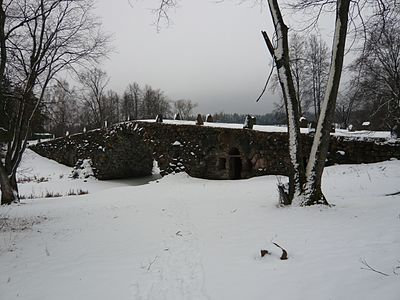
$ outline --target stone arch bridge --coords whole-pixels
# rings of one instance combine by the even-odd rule
[[[151,174],[154,160],[158,163],[162,175],[170,173],[184,171],[194,177],[210,179],[235,179],[248,178],[261,175],[286,175],[289,161],[287,141],[287,133],[265,132],[254,130],[191,125],[183,124],[172,124],[136,121],[117,124],[108,129],[99,129],[39,143],[30,147],[37,153],[66,165],[73,166],[81,159],[91,158],[95,176],[100,179],[108,179],[146,176]],[[400,159],[400,140],[390,142],[384,139],[350,139],[345,137],[331,136],[327,165],[357,163],[369,163],[382,161],[394,158]],[[308,135],[302,135],[304,148],[302,153],[309,153],[312,141],[312,137]]]

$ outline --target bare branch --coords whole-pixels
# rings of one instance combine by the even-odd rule
[[[273,72],[275,68],[275,64],[274,63],[269,74],[266,81],[262,91],[258,98],[257,97],[256,102],[259,102],[260,98],[261,99],[265,92],[267,88],[271,78],[273,74]]]
[[[160,30],[162,26],[160,23],[165,22],[167,26],[170,24],[169,11],[172,8],[177,6],[179,1],[175,0],[161,0],[159,6],[151,11],[156,15],[156,20],[155,24],[157,28],[157,31],[161,31]]]

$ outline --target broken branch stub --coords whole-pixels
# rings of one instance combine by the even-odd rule
[[[282,260],[287,260],[288,258],[288,254],[286,250],[276,243],[273,243],[274,245],[282,250],[282,254],[280,258]]]

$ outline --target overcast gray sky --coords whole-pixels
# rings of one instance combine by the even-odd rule
[[[170,15],[172,22],[168,28],[164,28],[158,33],[154,25],[155,17],[149,9],[156,7],[158,0],[131,0],[131,6],[128,0],[119,1],[97,0],[96,12],[102,19],[105,31],[114,34],[113,44],[115,51],[102,66],[111,78],[110,87],[121,94],[128,84],[135,81],[141,85],[148,84],[155,88],[160,88],[171,100],[188,99],[198,103],[197,111],[202,113],[229,112],[260,114],[270,112],[278,97],[268,92],[258,104],[254,102],[261,91],[270,70],[271,58],[265,47],[260,31],[265,30],[271,31],[272,25],[268,11],[258,6],[252,6],[253,1],[247,1],[239,6],[238,1],[184,0],[180,2],[181,6],[172,11]]]
[[[122,1],[97,0],[96,12],[102,19],[105,31],[115,34],[113,44],[115,51],[102,65],[111,78],[110,87],[121,94],[128,84],[135,81],[142,85],[146,84],[162,89],[171,100],[186,98],[198,103],[197,111],[203,113],[223,112],[256,113],[262,114],[271,111],[276,96],[267,95],[258,103],[254,103],[263,86],[270,69],[271,60],[264,45],[260,30],[270,28],[269,17],[266,11],[261,12],[260,7],[251,7],[249,3],[239,5],[229,1],[221,3],[205,0],[189,0],[181,1],[181,6],[170,13],[173,24],[157,33],[156,27],[152,25],[156,17],[149,11],[156,6],[157,0],[133,1],[130,7],[128,0]]]

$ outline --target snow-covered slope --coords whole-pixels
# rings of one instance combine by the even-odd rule
[[[4,224],[0,232],[0,299],[97,299],[352,299],[400,299],[400,196],[395,194],[400,191],[400,161],[394,161],[368,165],[329,166],[325,171],[324,190],[333,207],[277,208],[276,177],[272,176],[236,181],[214,181],[191,178],[185,174],[171,175],[150,183],[113,181],[101,182],[91,178],[74,180],[66,178],[71,170],[28,151],[22,169],[30,170],[30,176],[48,177],[49,181],[40,183],[28,182],[21,185],[21,191],[27,192],[45,185],[54,192],[64,193],[72,188],[90,190],[88,195],[25,200],[19,205],[0,208],[0,214]],[[281,252],[272,242],[276,242],[288,251],[289,260],[279,260]],[[260,249],[267,249],[272,254],[260,257]]]

